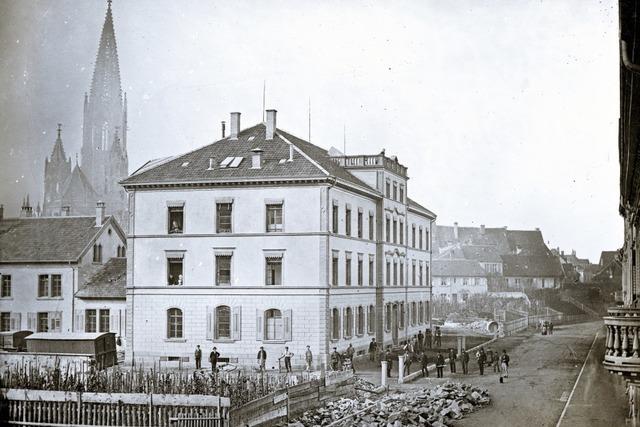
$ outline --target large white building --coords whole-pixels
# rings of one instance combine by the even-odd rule
[[[330,155],[327,151],[276,128],[276,110],[267,111],[267,121],[241,131],[239,113],[231,113],[230,136],[192,152],[159,161],[151,161],[122,182],[129,195],[130,216],[127,271],[127,362],[167,360],[193,363],[195,345],[203,347],[206,356],[214,345],[223,357],[237,358],[241,364],[255,364],[258,347],[264,346],[268,354],[268,367],[277,366],[277,360],[286,345],[295,353],[294,366],[303,364],[305,347],[309,344],[317,362],[324,360],[334,346],[343,351],[349,343],[363,351],[373,337],[388,344],[396,343],[430,326],[430,244],[435,214],[408,198],[408,171],[395,159],[381,154],[356,156]]]
[[[75,296],[82,285],[112,258],[119,257],[124,260],[126,243],[125,235],[113,216],[105,216],[103,203],[99,202],[94,216],[25,217],[15,218],[0,218],[0,331],[29,330],[33,332],[65,332],[92,331],[92,325],[115,333],[114,312],[109,310],[96,313],[97,318],[91,318],[91,311],[86,319],[95,323],[85,324],[84,308],[78,305]],[[124,300],[120,304],[124,309]]]

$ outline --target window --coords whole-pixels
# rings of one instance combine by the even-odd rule
[[[45,298],[49,297],[54,298],[60,298],[62,295],[62,280],[61,275],[38,275],[38,298]]]
[[[267,204],[266,208],[267,216],[267,232],[283,232],[283,203],[277,204]]]
[[[357,236],[358,238],[362,238],[363,236],[363,213],[360,211],[358,211],[357,218]]]
[[[422,238],[423,234],[422,232],[422,228],[420,228],[419,231],[419,249],[422,249],[423,247],[423,242]]]
[[[418,304],[418,319],[420,324],[424,323],[424,310],[423,303],[421,300]]]
[[[425,228],[425,248],[426,250],[430,250],[430,237],[429,230]]]
[[[49,313],[47,312],[40,312],[38,313],[37,314],[37,332],[48,332],[49,330]]]
[[[399,242],[401,245],[404,244],[404,225],[403,221],[400,221],[399,224]]]
[[[62,282],[61,275],[51,275],[51,297],[55,298],[56,297],[61,297],[62,295]]]
[[[124,246],[120,246],[120,244],[117,248],[117,257],[122,258],[122,257],[126,257],[126,249]]]
[[[374,260],[372,256],[370,256],[369,259],[369,269],[368,274],[369,278],[369,286],[373,286],[374,284],[374,279],[375,275],[374,270]]]
[[[430,317],[430,305],[429,301],[425,301],[424,304],[424,310],[425,322],[428,322]]]
[[[6,298],[7,297],[11,297],[12,292],[11,285],[11,275],[2,275],[1,278],[2,282],[1,283],[0,293],[0,297]]]
[[[395,218],[393,221],[393,243],[397,243],[397,221]]]
[[[9,312],[3,312],[1,313],[0,314],[0,332],[6,332],[11,330],[11,313]]]
[[[391,285],[391,264],[389,260],[387,260],[386,265],[386,285],[389,286]]]
[[[364,335],[364,328],[365,324],[364,313],[364,309],[362,306],[358,306],[356,312],[356,335],[360,336]]]
[[[214,339],[231,339],[231,311],[230,307],[226,306],[218,306],[215,310],[215,324]]]
[[[386,234],[385,239],[387,243],[391,242],[391,233],[390,218],[387,217],[385,223],[385,228]]]
[[[338,211],[338,207],[335,203],[333,206],[332,213],[332,231],[334,234],[338,234],[339,230],[339,221],[338,217],[339,213]]]
[[[429,273],[430,275],[429,269],[430,271],[430,267],[428,263],[425,263],[425,284],[429,286],[430,286],[430,278]]]
[[[374,217],[373,213],[369,213],[369,240],[374,240]]]
[[[276,309],[270,309],[265,312],[265,340],[284,340],[284,324],[282,314],[280,310]]]
[[[387,198],[390,198],[391,196],[391,185],[389,180],[387,180],[385,184],[385,194]]]
[[[351,286],[351,278],[352,274],[351,263],[351,255],[350,253],[346,253],[345,262],[345,282],[346,286]]]
[[[353,310],[350,306],[345,309],[345,317],[343,322],[344,326],[344,338],[348,338],[352,337],[353,333],[353,327],[354,323],[353,314]]]
[[[423,267],[422,262],[420,262],[419,267],[418,284],[420,286],[422,286],[423,282]]]
[[[183,228],[184,220],[183,222],[184,206],[169,206],[168,209],[168,234],[179,234],[183,233]]]
[[[398,285],[398,266],[397,261],[394,260],[393,265],[393,285],[396,286]]]
[[[87,309],[85,312],[85,332],[93,333],[97,332],[97,313],[95,309]]]
[[[404,203],[404,185],[401,184],[399,190],[399,201]]]
[[[338,254],[334,252],[332,256],[332,285],[334,286],[338,286],[339,273],[338,268]]]
[[[469,285],[469,281],[467,277],[465,277],[462,279],[463,283],[462,282],[463,286],[467,286]]]
[[[102,262],[102,245],[100,244],[94,244],[93,249],[93,262],[98,263]]]
[[[331,315],[331,326],[332,324],[331,332],[331,339],[334,340],[338,340],[340,337],[340,314],[338,309],[333,307]]]
[[[110,310],[108,309],[100,309],[99,312],[99,322],[100,332],[109,332],[110,326]]]
[[[173,286],[179,286],[183,284],[183,258],[167,258],[167,281],[168,285]]]
[[[367,329],[369,334],[373,334],[375,331],[375,306],[371,304],[368,308],[367,319]]]
[[[400,277],[399,283],[400,281],[400,286],[404,286],[405,282],[404,281],[404,262],[401,261],[400,264],[400,269],[399,273]]]
[[[400,303],[399,308],[399,327],[400,329],[404,329],[405,323],[405,305],[404,303]]]
[[[412,225],[412,247],[415,248],[416,246],[416,230],[415,225]]]
[[[266,286],[273,286],[282,285],[282,257],[268,257],[266,260]]]
[[[351,209],[348,207],[346,207],[345,214],[345,233],[347,236],[351,236]]]
[[[397,182],[394,181],[393,184],[393,200],[397,200],[397,190],[398,190],[397,186]]]
[[[358,286],[362,286],[363,284],[363,264],[362,255],[358,255],[357,272],[357,282]]]
[[[216,261],[216,285],[220,286],[231,285],[231,255],[216,255],[215,259]]]
[[[389,331],[391,330],[392,322],[392,307],[390,303],[389,302],[386,306],[385,326],[385,330]]]
[[[412,285],[415,286],[416,284],[416,267],[415,260],[412,264]]]
[[[411,325],[416,325],[417,323],[417,304],[414,302],[412,302],[411,305]]]
[[[49,293],[49,276],[47,275],[39,275],[38,284],[38,297],[48,297]]]
[[[179,339],[183,338],[183,314],[181,309],[175,308],[170,308],[167,312],[167,339]]]
[[[216,233],[232,233],[232,203],[216,203]]]

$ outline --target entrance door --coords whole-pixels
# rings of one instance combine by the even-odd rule
[[[391,326],[392,336],[392,340],[394,345],[398,345],[398,331],[399,323],[398,310],[398,306],[397,304],[393,304],[392,313],[392,322]]]

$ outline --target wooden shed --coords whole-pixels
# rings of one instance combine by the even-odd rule
[[[6,351],[26,351],[26,346],[25,337],[31,335],[32,331],[28,331],[14,331],[0,332],[0,348]]]
[[[109,332],[103,333],[35,333],[25,338],[27,345],[27,351],[31,353],[62,354],[73,354],[92,357],[96,362],[96,368],[101,369],[116,365],[117,363],[117,356],[115,338],[115,333]]]

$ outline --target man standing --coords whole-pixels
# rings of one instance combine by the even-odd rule
[[[370,361],[373,362],[375,361],[375,355],[377,351],[377,344],[375,338],[372,338],[368,348],[369,356]]]
[[[486,354],[483,348],[481,348],[477,354],[477,358],[478,366],[480,371],[480,375],[484,375],[484,368],[486,361]]]
[[[501,370],[501,376],[506,377],[504,378],[508,377],[508,369],[510,358],[506,351],[503,348],[503,352],[500,358]]]
[[[387,377],[390,378],[391,378],[392,375],[391,375],[393,363],[393,358],[389,350],[387,349],[385,356],[385,360],[387,361]]]
[[[468,374],[468,371],[469,355],[464,348],[463,350],[462,348],[461,360],[463,372],[464,375]]]
[[[436,359],[437,378],[442,378],[443,376],[443,371],[445,363],[445,360],[441,352],[438,352]]]
[[[266,364],[267,354],[263,347],[264,346],[261,346],[258,353],[257,354],[257,358],[259,366],[260,372],[264,372],[266,368]]]
[[[284,358],[285,368],[287,373],[288,373],[292,372],[291,365],[291,358],[295,355],[291,352],[290,352],[288,347],[286,345],[284,351],[280,359]]]
[[[423,352],[421,358],[421,365],[422,373],[423,377],[429,377],[428,366],[429,360],[428,356],[426,352]]]
[[[436,336],[435,338],[437,347],[440,348],[441,346],[441,341],[442,337],[440,327],[438,326],[436,326]]]
[[[345,358],[350,362],[352,371],[355,375],[355,368],[353,358],[354,358],[355,350],[352,345],[351,342],[345,352]]]
[[[196,369],[201,369],[201,365],[202,351],[200,347],[200,345],[197,345],[194,356],[195,357]]]
[[[213,373],[217,372],[217,365],[220,355],[217,351],[217,347],[213,347],[213,348],[210,354],[209,359],[212,367],[212,371]]]
[[[305,354],[306,371],[309,372],[311,371],[312,364],[313,360],[313,356],[309,345],[305,346],[307,347]]]
[[[456,373],[456,359],[457,357],[454,350],[451,348],[450,347],[448,355],[449,359],[450,371],[452,373]]]
[[[430,328],[426,330],[425,338],[426,346],[429,349],[433,348],[432,347],[432,332]]]
[[[337,347],[333,347],[333,351],[331,354],[331,366],[332,370],[337,371],[339,370],[340,361],[341,359],[340,355],[337,351]]]
[[[424,336],[422,332],[422,330],[421,329],[418,333],[417,338],[417,347],[416,351],[421,352],[423,349]]]

